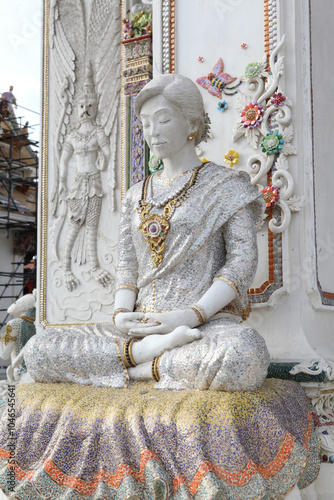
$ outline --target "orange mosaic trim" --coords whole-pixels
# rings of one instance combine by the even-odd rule
[[[43,468],[47,473],[51,479],[55,481],[58,485],[74,489],[84,495],[92,495],[101,481],[113,487],[118,489],[125,477],[130,475],[143,484],[145,481],[145,467],[148,462],[153,459],[159,461],[158,457],[154,453],[149,450],[145,450],[142,454],[140,462],[140,471],[136,471],[130,466],[126,464],[120,465],[116,473],[117,474],[111,474],[104,470],[100,469],[93,481],[86,481],[76,477],[70,476],[61,471],[52,461],[51,459],[47,459],[43,464]],[[16,464],[10,464],[10,466],[15,466],[15,476],[20,481],[33,479],[34,471],[24,471]],[[5,450],[0,450],[0,458],[8,459],[11,453]]]
[[[244,470],[240,472],[229,472],[205,460],[199,467],[192,482],[189,484],[183,475],[177,476],[173,481],[173,492],[175,493],[181,485],[187,486],[192,494],[195,495],[202,481],[208,472],[213,472],[226,481],[238,487],[245,486],[258,472],[265,479],[274,476],[287,462],[295,446],[295,440],[292,435],[287,433],[281,446],[274,460],[267,465],[262,467],[258,466],[252,461],[249,462]],[[148,462],[152,460],[160,461],[156,454],[149,450],[144,450],[141,456],[140,463],[140,470],[136,471],[132,466],[125,464],[120,465],[116,473],[111,474],[101,468],[93,481],[86,481],[79,478],[67,475],[63,472],[49,459],[44,462],[43,467],[51,479],[61,486],[74,489],[84,495],[91,495],[102,481],[114,488],[118,488],[126,476],[131,476],[143,484],[145,483],[145,467]],[[15,474],[18,481],[31,480],[35,471],[24,471],[16,464],[9,464],[16,467]],[[309,444],[312,433],[312,414],[309,410],[308,417],[308,426],[305,432],[304,447],[308,452]],[[8,460],[11,452],[0,449],[0,458]]]
[[[322,291],[324,290],[322,288],[320,282],[318,279],[317,283],[322,295],[326,298],[333,299],[334,299],[334,293]]]
[[[284,466],[288,459],[295,445],[295,441],[292,435],[288,434],[285,439],[281,446],[277,455],[271,463],[266,466],[262,467],[258,467],[258,471],[260,472],[261,476],[265,478],[265,479],[269,478],[273,476]]]
[[[175,494],[180,486],[187,486],[188,484],[188,483],[184,475],[181,475],[174,478],[172,485],[173,493]]]
[[[269,1],[271,0],[264,0],[264,40],[265,50],[267,57],[267,71],[271,70],[270,69],[269,59],[270,57],[270,43],[269,22]]]
[[[268,227],[268,272],[269,276],[267,281],[266,281],[258,288],[252,288],[248,290],[248,295],[255,295],[263,293],[267,289],[269,285],[275,283],[274,274],[274,246],[273,242],[274,238],[272,231]],[[269,8],[270,0],[264,0],[264,41],[265,51],[267,58],[267,71],[270,72],[270,37],[269,14]],[[272,218],[272,209],[269,209],[268,214],[268,223]],[[271,171],[268,174],[268,185],[271,185]]]
[[[227,481],[236,486],[242,486],[251,480],[251,479],[256,473],[258,468],[251,460],[244,470],[245,471],[232,473],[224,470],[219,467],[215,466],[209,462],[203,462],[200,466],[192,482],[189,486],[190,492],[194,495],[200,486],[202,481],[208,472],[213,472],[218,475],[222,479]]]
[[[258,288],[253,288],[249,289],[247,293],[250,295],[255,295],[263,293],[268,287],[270,285],[275,283],[274,268],[274,233],[268,228],[268,279]],[[267,179],[268,186],[271,186],[272,182],[272,172],[268,172]],[[273,209],[271,207],[268,211],[268,224],[272,218],[273,213]]]

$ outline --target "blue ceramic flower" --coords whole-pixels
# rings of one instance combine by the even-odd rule
[[[224,112],[227,108],[227,104],[225,100],[223,101],[218,102],[218,107],[216,108],[222,112]]]

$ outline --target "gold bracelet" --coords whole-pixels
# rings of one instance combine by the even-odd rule
[[[125,365],[129,367],[127,364],[126,355],[126,347],[127,341],[125,341],[122,346],[122,358]]]
[[[194,304],[194,305],[189,308],[194,311],[196,314],[198,318],[200,325],[203,324],[208,320],[204,311],[198,304]]]
[[[122,349],[122,353],[124,362],[127,367],[134,367],[137,365],[134,360],[132,354],[132,347],[134,342],[136,342],[136,339],[129,339],[123,343]]]
[[[158,365],[160,360],[160,356],[156,357],[152,360],[151,369],[152,377],[157,383],[158,381],[159,383],[160,377],[158,369]]]
[[[119,308],[115,310],[113,314],[112,319],[112,320],[115,325],[115,319],[117,314],[123,312],[131,312],[130,310],[123,308]]]
[[[130,362],[132,367],[135,367],[137,365],[134,360],[132,354],[132,347],[133,345],[136,341],[136,339],[131,339],[128,346],[128,352],[127,350],[128,355],[128,359]]]

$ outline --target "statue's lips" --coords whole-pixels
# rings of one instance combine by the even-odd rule
[[[166,144],[166,142],[160,142],[158,143],[153,143],[150,145],[154,146],[158,146]]]

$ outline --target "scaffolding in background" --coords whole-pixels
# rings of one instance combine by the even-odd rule
[[[0,99],[0,229],[5,230],[7,238],[14,231],[14,245],[13,252],[15,262],[11,262],[11,270],[0,270],[0,314],[3,319],[0,320],[0,330],[6,323],[9,315],[5,315],[8,305],[4,308],[4,299],[12,299],[12,303],[26,293],[30,293],[36,285],[36,264],[37,214],[38,168],[38,153],[31,148],[38,147],[38,141],[31,140],[29,136],[30,128],[27,122],[22,126],[22,117],[16,117],[12,107],[5,99]]]

